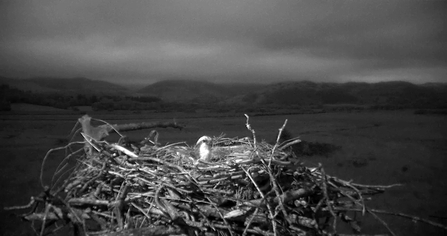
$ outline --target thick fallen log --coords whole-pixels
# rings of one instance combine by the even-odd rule
[[[78,119],[78,120],[82,127],[82,132],[93,139],[99,141],[106,137],[109,133],[113,131],[118,132],[139,130],[143,129],[164,128],[174,128],[182,130],[184,127],[183,125],[179,124],[175,121],[167,122],[145,122],[125,124],[110,124],[108,123],[95,127],[91,125],[91,116],[85,115]]]

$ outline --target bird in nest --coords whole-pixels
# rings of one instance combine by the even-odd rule
[[[177,159],[186,161],[190,161],[193,163],[198,164],[199,161],[206,162],[210,162],[212,156],[211,152],[212,140],[213,139],[208,136],[201,136],[203,137],[199,138],[195,146],[192,148],[185,146],[175,145],[169,146],[170,148],[165,150],[173,153],[174,157],[177,157]],[[164,147],[161,148],[164,149]]]
[[[219,146],[213,144],[213,139],[208,136],[203,136],[199,138],[196,144],[196,148],[198,145],[198,156],[200,161],[210,162],[211,161],[226,160],[229,158],[243,157],[248,155],[248,151],[243,145],[239,145]]]
[[[211,149],[212,141],[211,137],[207,136],[201,136],[203,137],[199,138],[196,144],[197,145],[199,146],[199,160],[205,161],[209,161],[211,158]]]

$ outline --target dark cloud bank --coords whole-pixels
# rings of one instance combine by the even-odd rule
[[[37,76],[60,77],[74,77],[79,76],[121,83],[149,83],[166,79],[191,79],[218,82],[266,82],[300,80],[332,82],[363,81],[368,82],[402,80],[415,83],[434,82],[447,82],[447,43],[445,10],[447,5],[444,1],[391,1],[387,0],[361,1],[216,1],[209,0],[195,1],[26,1],[6,0],[0,3],[0,27],[2,31],[0,38],[0,76],[24,78]]]

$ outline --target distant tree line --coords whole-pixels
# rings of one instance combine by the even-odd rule
[[[25,91],[2,84],[0,87],[0,110],[5,111],[11,110],[11,104],[16,103],[25,103],[37,105],[48,106],[63,109],[75,109],[79,106],[91,106],[93,110],[98,111],[129,110],[151,110],[159,112],[175,111],[178,112],[195,112],[201,110],[220,112],[228,112],[237,108],[242,111],[243,107],[229,106],[216,106],[215,103],[201,103],[197,102],[185,103],[166,102],[159,98],[154,96],[129,96],[111,95],[89,94],[38,93],[30,91]]]
[[[11,103],[24,103],[47,106],[64,109],[76,109],[80,106],[91,106],[95,111],[132,110],[136,111],[147,110],[158,112],[167,112],[171,111],[182,112],[196,112],[241,113],[248,112],[253,114],[296,113],[345,112],[352,112],[364,110],[391,110],[412,108],[417,109],[447,109],[447,98],[439,93],[433,93],[413,91],[405,94],[393,93],[379,93],[372,91],[359,97],[355,97],[340,90],[332,90],[316,93],[302,91],[298,94],[292,90],[282,90],[265,97],[255,93],[246,95],[241,104],[220,104],[216,98],[205,98],[183,103],[177,102],[167,102],[155,96],[131,96],[96,94],[52,93],[40,93],[25,91],[2,84],[0,88],[0,110],[5,111],[11,110]]]
[[[157,97],[147,96],[143,97],[119,96],[114,96],[106,95],[108,96],[103,96],[96,102],[90,104],[93,110],[106,110],[110,111],[115,110],[157,110],[163,107],[163,103],[161,99]]]
[[[56,93],[37,93],[29,91],[25,91],[2,84],[0,87],[0,110],[5,111],[11,110],[11,103],[25,103],[37,105],[48,106],[62,109],[66,109],[81,106],[92,106],[93,109],[98,110],[129,110],[152,109],[157,109],[161,107],[162,100],[160,98],[152,96],[129,96],[107,95],[83,94],[74,94],[66,93],[68,94]]]
[[[9,86],[7,85],[2,84],[1,86],[0,84],[0,111],[10,111],[11,109],[11,103],[7,96],[6,91],[9,90]]]

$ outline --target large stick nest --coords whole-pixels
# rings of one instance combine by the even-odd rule
[[[100,235],[304,235],[330,235],[335,233],[339,222],[347,223],[356,233],[361,230],[354,214],[371,214],[381,221],[375,213],[364,204],[367,199],[391,186],[371,186],[352,183],[326,174],[322,166],[306,167],[288,148],[301,140],[294,139],[272,145],[263,141],[258,142],[247,117],[247,127],[254,136],[250,138],[236,138],[214,137],[211,143],[212,157],[206,161],[199,160],[197,149],[181,143],[160,146],[155,138],[143,140],[139,145],[129,145],[121,141],[115,143],[100,141],[115,126],[109,125],[98,127],[91,126],[89,117],[81,117],[83,143],[85,147],[75,151],[71,149],[77,142],[73,142],[63,148],[70,151],[63,162],[76,156],[78,161],[75,169],[65,173],[63,163],[52,179],[63,184],[54,184],[50,187],[45,186],[45,191],[38,197],[32,198],[33,211],[23,216],[26,220],[41,221],[40,234],[56,231],[62,225],[71,225],[77,234]],[[41,203],[44,207],[38,208],[36,203]],[[286,123],[279,130],[279,137]]]

